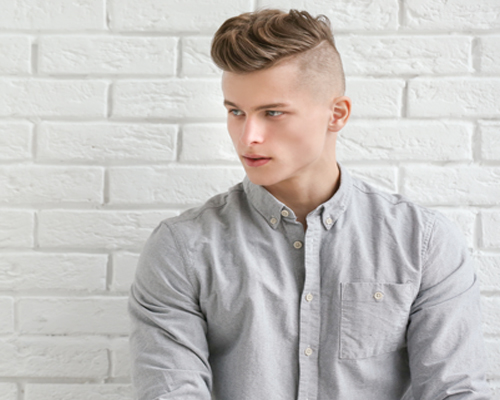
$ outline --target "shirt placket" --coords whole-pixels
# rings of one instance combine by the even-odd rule
[[[320,276],[318,243],[320,243],[321,225],[321,220],[317,213],[309,216],[307,220],[308,226],[304,238],[303,248],[304,254],[304,258],[305,280],[300,302],[299,354],[299,381],[298,400],[315,400],[317,397],[318,379],[318,359],[319,343],[320,321],[320,292],[319,288]]]

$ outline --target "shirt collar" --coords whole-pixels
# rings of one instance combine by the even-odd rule
[[[277,199],[263,187],[252,183],[246,175],[243,181],[244,190],[250,202],[254,207],[266,220],[273,229],[276,229],[282,218],[296,219],[293,211],[283,203]],[[352,178],[347,169],[337,162],[340,172],[340,184],[338,189],[332,197],[317,207],[312,213],[319,214],[322,220],[323,225],[328,231],[333,226],[342,213],[346,210],[352,191]]]

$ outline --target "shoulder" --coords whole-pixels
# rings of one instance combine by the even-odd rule
[[[380,218],[390,218],[401,219],[408,222],[412,220],[416,223],[422,224],[430,228],[434,223],[436,218],[445,219],[447,218],[440,212],[415,203],[405,196],[401,194],[385,192],[366,182],[358,178],[352,178],[353,184],[353,201],[365,206],[369,213],[374,216]]]
[[[160,226],[167,227],[173,234],[177,234],[197,235],[207,233],[207,230],[215,228],[223,224],[225,224],[237,215],[242,213],[248,206],[248,202],[243,188],[242,181],[230,188],[225,192],[220,193],[210,198],[202,205],[185,210],[180,215],[166,219],[160,222]]]
[[[429,248],[440,244],[462,249],[466,247],[464,235],[455,223],[450,220],[441,212],[415,203],[403,195],[383,191],[358,178],[353,178],[353,192],[352,201],[358,212],[364,213],[363,217],[368,220],[382,222],[386,226],[390,226],[392,231],[402,240],[405,236],[411,245],[419,242],[422,258],[429,252]]]

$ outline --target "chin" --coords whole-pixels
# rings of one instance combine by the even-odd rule
[[[281,180],[280,178],[274,177],[269,173],[265,173],[264,171],[260,172],[254,171],[250,171],[246,171],[248,177],[251,182],[257,185],[264,186],[271,186],[280,182]]]

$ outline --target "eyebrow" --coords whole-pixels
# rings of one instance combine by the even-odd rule
[[[281,108],[289,106],[289,104],[285,103],[270,103],[272,104],[267,104],[256,107],[254,110],[257,111],[265,109],[274,108]],[[236,104],[230,101],[226,100],[224,100],[224,105],[227,106],[231,106],[237,108],[239,108]]]

